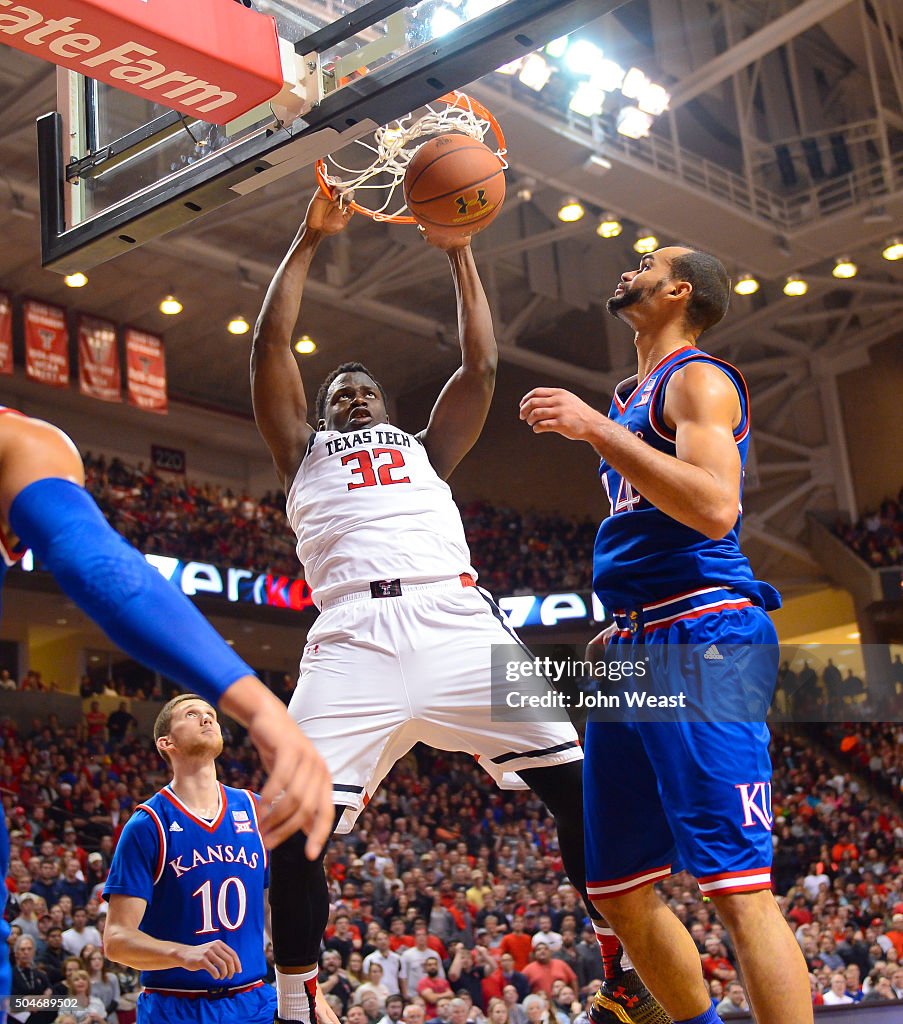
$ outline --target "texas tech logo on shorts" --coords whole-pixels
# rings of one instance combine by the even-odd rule
[[[772,784],[768,782],[756,782],[758,783],[739,784],[734,787],[739,792],[744,817],[743,828],[752,827],[759,824],[770,830],[773,826],[772,803]]]

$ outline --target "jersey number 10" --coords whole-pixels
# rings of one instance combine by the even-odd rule
[[[247,911],[247,895],[245,887],[240,878],[232,876],[224,880],[217,894],[215,908],[212,893],[212,882],[209,880],[203,883],[191,896],[201,898],[203,927],[194,933],[198,935],[214,933],[221,930],[234,931],[241,927]],[[229,891],[234,886],[237,897],[237,906],[234,919],[230,916],[228,907]]]

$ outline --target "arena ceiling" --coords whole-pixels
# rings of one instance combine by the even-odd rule
[[[903,264],[881,259],[882,243],[903,224],[903,22],[895,0],[633,0],[580,32],[625,67],[633,64],[670,90],[672,102],[646,139],[630,140],[617,133],[608,115],[589,120],[569,112],[554,87],[537,94],[512,77],[494,74],[470,90],[494,111],[506,130],[511,168],[506,208],[474,247],[493,307],[503,363],[528,368],[540,382],[567,385],[604,407],[612,385],[636,371],[631,338],[602,309],[619,273],[639,259],[631,248],[638,228],[651,228],[660,239],[685,241],[718,254],[734,275],[753,272],[763,285],[753,297],[735,296],[729,317],[708,340],[708,347],[741,366],[750,382],[758,431],[748,476],[746,530],[759,571],[804,582],[822,575],[804,546],[805,512],[814,508],[856,508],[838,408],[837,374],[868,364],[870,347],[896,334],[903,305]],[[227,335],[224,324],[236,312],[254,320],[265,287],[303,215],[313,180],[306,174],[276,183],[114,262],[91,270],[89,285],[76,293],[40,265],[34,118],[55,107],[55,69],[10,49],[0,47],[0,156],[5,197],[0,190],[0,287],[164,334],[172,396],[248,414],[250,409],[247,379],[248,339]],[[320,347],[302,366],[312,381],[346,358],[364,358],[395,396],[446,377],[456,363],[454,298],[445,259],[409,230],[357,219],[346,235],[328,244],[316,263],[299,325]],[[561,224],[556,215],[563,194],[579,197],[590,212],[576,224]],[[615,240],[596,237],[599,213],[619,214],[625,231]],[[832,278],[835,257],[844,254],[859,264],[859,275],[848,282]],[[791,271],[805,275],[810,291],[802,298],[786,298],[781,289]],[[166,292],[177,292],[185,311],[173,320],[156,309]],[[315,11],[318,0],[292,0]]]

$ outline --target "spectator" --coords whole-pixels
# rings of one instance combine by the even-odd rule
[[[30,935],[20,934],[15,942],[12,978],[12,996],[47,996],[51,994],[51,987],[47,974],[34,966],[35,950],[35,941]],[[53,1014],[44,1014],[35,1012],[28,1017],[29,1024],[44,1024],[53,1018]]]
[[[846,980],[843,973],[837,972],[831,976],[830,985],[830,989],[823,994],[824,1005],[832,1006],[839,1005],[853,1005],[854,999],[846,993]]]
[[[732,981],[727,984],[725,997],[717,1004],[716,1012],[723,1020],[749,1013],[749,1008],[742,985],[738,982]]]
[[[379,964],[383,971],[382,981],[390,995],[400,994],[404,997],[407,993],[406,980],[401,956],[397,953],[392,951],[389,946],[389,935],[384,929],[380,929],[375,936],[376,949],[365,957],[363,963],[364,970],[368,973],[373,962]]]
[[[424,1001],[428,1007],[436,1005],[441,995],[452,995],[452,988],[447,979],[440,972],[442,968],[438,958],[433,952],[429,954],[423,964],[424,976],[419,980],[416,986],[416,992]]]
[[[83,957],[83,962],[89,978],[91,995],[95,997],[104,1005],[106,1016],[114,1014],[118,1007],[120,996],[120,985],[117,976],[110,968],[111,966],[100,949],[95,949],[87,957]]]
[[[554,981],[560,980],[573,988],[577,988],[577,979],[573,970],[560,960],[552,960],[548,944],[541,942],[534,947],[534,960],[527,964],[523,972],[530,985],[531,994],[542,992],[546,997],[551,998],[552,985]]]
[[[386,1002],[385,1014],[378,1022],[378,1024],[397,1024],[401,1020],[405,1004],[404,998],[399,994],[392,994],[387,997]]]
[[[127,701],[121,701],[117,710],[111,713],[107,722],[107,728],[111,744],[119,745],[123,743],[130,731],[138,728],[138,722],[128,710]]]
[[[531,937],[525,933],[525,920],[523,916],[518,914],[513,917],[511,932],[503,937],[499,947],[501,953],[509,953],[513,958],[515,969],[522,972],[530,960],[532,947]]]
[[[371,960],[366,973],[367,980],[357,987],[354,993],[353,1002],[363,1005],[363,997],[369,993],[375,995],[379,1012],[376,1019],[385,1014],[387,1000],[390,994],[388,987],[383,982],[383,969],[380,963]]]
[[[414,928],[414,945],[404,951],[401,955],[409,996],[418,991],[418,985],[425,975],[425,964],[428,958],[435,958],[439,966],[438,976],[444,979],[445,973],[437,954],[428,944],[428,934],[425,924],[421,921]]]
[[[710,936],[705,939],[705,952],[701,960],[704,977],[708,980],[716,978],[724,984],[735,981],[737,977],[737,973],[727,956],[724,944],[716,936]]]
[[[341,1015],[347,1014],[353,991],[353,988],[346,974],[341,968],[341,958],[339,953],[333,950],[327,950],[321,956],[321,970],[318,976],[318,982],[324,995],[329,996],[334,996],[341,1002]]]
[[[63,948],[72,956],[81,956],[86,945],[90,944],[98,949],[102,944],[100,932],[92,925],[88,924],[87,912],[85,906],[76,906],[73,910],[73,920],[72,927],[64,931],[62,937]]]
[[[25,892],[18,896],[19,911],[18,915],[14,917],[11,923],[19,927],[21,934],[30,936],[35,944],[40,940],[40,932],[37,911],[37,902],[34,895],[30,892]]]
[[[517,996],[516,1002],[521,1002],[530,993],[530,984],[523,973],[515,969],[514,958],[509,951],[500,955],[498,968],[486,977],[483,983],[484,1003],[487,1007],[491,999],[502,998],[505,986],[513,986]]]
[[[548,914],[544,914],[539,917],[539,928],[533,935],[531,939],[531,945],[534,950],[539,943],[544,943],[553,954],[560,950],[562,943],[562,937],[559,933],[552,930],[551,918]]]

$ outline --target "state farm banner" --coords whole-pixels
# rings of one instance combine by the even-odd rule
[[[12,304],[9,294],[0,293],[0,375],[13,375],[12,324]]]
[[[24,325],[26,356],[26,373],[29,378],[54,387],[67,387],[69,382],[69,361],[68,338],[65,309],[29,300],[24,304]]]
[[[78,337],[79,387],[82,394],[107,402],[121,402],[121,376],[116,327],[112,322],[82,315],[79,320]]]
[[[29,0],[28,5],[0,0],[0,42],[150,101],[223,126],[279,93],[283,86],[282,67],[275,19],[241,4],[214,0],[79,0]]]
[[[164,350],[162,338],[129,327],[126,331],[126,359],[128,400],[130,404],[146,410],[162,414],[167,413],[166,375]]]

